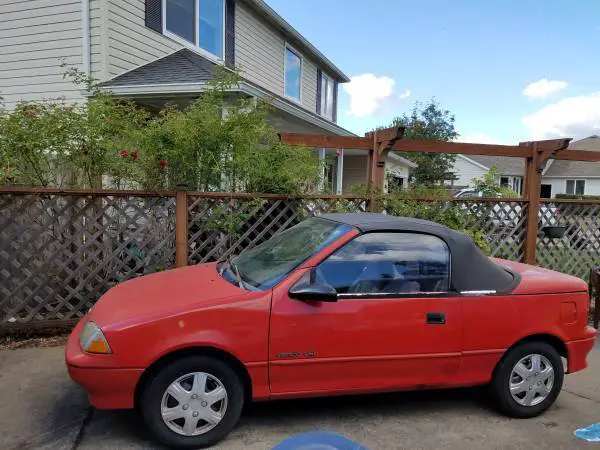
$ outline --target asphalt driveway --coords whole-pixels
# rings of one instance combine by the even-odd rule
[[[481,389],[471,389],[278,402],[253,405],[246,410],[239,425],[227,439],[215,448],[224,449],[266,450],[293,434],[306,431],[325,430],[340,433],[373,449],[449,449],[486,448],[490,449],[591,448],[593,444],[578,440],[572,435],[575,429],[600,421],[600,349],[598,345],[592,353],[590,368],[583,372],[566,377],[565,387],[556,404],[543,417],[527,420],[508,419],[489,409]],[[157,448],[134,412],[95,411],[89,407],[84,393],[68,379],[64,365],[62,348],[41,348],[0,352],[0,449],[146,449]]]

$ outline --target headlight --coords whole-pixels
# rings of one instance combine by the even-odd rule
[[[86,323],[80,336],[80,344],[83,350],[88,353],[107,354],[113,353],[104,335],[99,327],[92,321]]]

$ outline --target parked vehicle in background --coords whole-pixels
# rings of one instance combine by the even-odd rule
[[[539,415],[554,403],[561,390],[565,370],[561,357],[567,359],[567,374],[586,368],[586,359],[595,342],[596,330],[588,326],[589,297],[586,283],[578,278],[523,264],[488,258],[463,234],[429,221],[371,213],[327,214],[307,220],[236,257],[221,262],[184,267],[127,281],[107,292],[75,328],[67,343],[66,362],[70,376],[88,391],[91,404],[99,409],[139,408],[146,424],[159,440],[170,447],[190,449],[209,446],[224,438],[237,423],[245,403],[260,400],[488,384],[497,407],[510,417],[525,418]]]

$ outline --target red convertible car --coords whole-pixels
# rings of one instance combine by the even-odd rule
[[[542,413],[555,401],[562,387],[564,374],[585,369],[587,354],[594,345],[596,330],[588,326],[588,285],[577,278],[527,265],[488,258],[464,235],[432,222],[366,213],[362,214],[332,214],[306,220],[260,245],[226,261],[177,269],[131,280],[108,291],[74,329],[65,352],[69,375],[88,391],[91,404],[100,409],[139,408],[147,425],[161,442],[175,448],[196,448],[211,445],[225,437],[238,421],[245,402],[311,396],[467,386],[488,384],[500,411],[515,417],[530,417]]]

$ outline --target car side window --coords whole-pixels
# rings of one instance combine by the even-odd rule
[[[314,269],[311,282],[325,283],[331,285],[340,294],[386,294],[437,293],[447,292],[450,287],[450,252],[445,242],[436,236],[414,233],[370,233],[355,238],[333,254]]]

